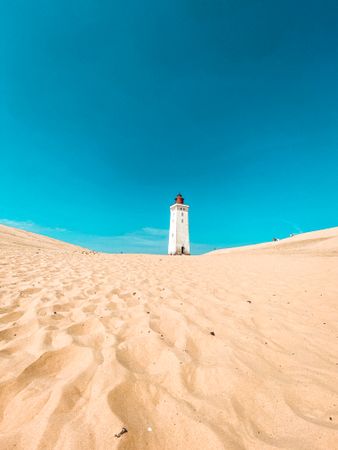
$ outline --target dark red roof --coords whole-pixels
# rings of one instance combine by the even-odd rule
[[[182,204],[184,204],[184,199],[180,193],[178,194],[177,195],[175,199],[175,203]]]

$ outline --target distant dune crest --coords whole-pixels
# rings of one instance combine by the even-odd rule
[[[221,254],[237,252],[251,252],[251,251],[301,253],[330,253],[334,254],[338,252],[338,227],[334,227],[326,229],[310,232],[300,234],[274,242],[268,242],[259,244],[237,247],[221,249],[210,252],[207,254]],[[0,224],[0,247],[7,246],[21,246],[68,250],[72,251],[77,250],[84,250],[83,248],[75,245],[42,235],[11,227]]]
[[[58,249],[81,250],[82,248],[78,246],[71,244],[46,236],[7,226],[0,224],[0,247],[8,246],[31,247],[35,247],[47,249]]]
[[[265,252],[296,253],[331,254],[338,253],[338,227],[334,227],[327,229],[304,233],[287,238],[274,242],[270,242],[259,244],[239,247],[220,249],[208,253],[210,254],[221,254],[239,252],[252,252],[260,251]]]

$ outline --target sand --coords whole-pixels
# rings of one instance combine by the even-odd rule
[[[210,449],[338,449],[338,228],[305,234],[271,244],[217,252],[201,256],[182,257],[98,254],[44,237],[0,225],[0,449],[133,449],[137,450]],[[124,427],[128,431],[119,437],[115,437]]]

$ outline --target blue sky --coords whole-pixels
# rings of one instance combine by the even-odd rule
[[[100,250],[118,252],[165,252],[169,219],[169,206],[178,191],[183,193],[190,208],[192,252],[199,253],[215,248],[260,242],[294,233],[338,225],[338,3],[334,1],[175,0],[153,1],[73,0],[19,1],[3,4],[0,55],[0,217],[2,222]]]

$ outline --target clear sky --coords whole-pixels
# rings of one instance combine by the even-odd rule
[[[18,0],[2,4],[0,59],[0,218],[2,222],[101,250],[133,252],[165,252],[170,205],[178,191],[182,192],[190,207],[190,225],[192,252],[198,253],[214,248],[260,242],[294,233],[338,225],[338,0],[297,1],[245,0],[47,0]]]

